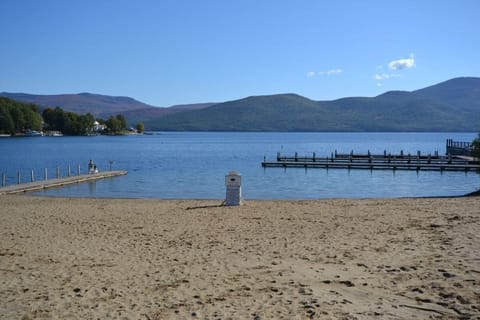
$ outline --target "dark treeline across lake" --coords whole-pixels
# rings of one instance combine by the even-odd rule
[[[287,155],[299,154],[311,156],[314,151],[317,157],[328,156],[336,150],[340,153],[348,153],[352,150],[357,153],[380,153],[384,152],[414,154],[420,151],[424,154],[439,152],[444,155],[446,139],[472,141],[478,133],[231,133],[163,132],[152,135],[124,136],[4,138],[0,138],[0,173],[7,174],[7,184],[16,183],[18,170],[24,182],[30,181],[30,173],[33,168],[36,180],[43,179],[44,167],[48,170],[49,177],[54,178],[57,166],[62,176],[66,176],[69,164],[73,175],[80,163],[82,173],[86,172],[88,160],[92,158],[100,170],[109,170],[111,160],[113,170],[128,170],[127,176],[34,193],[38,195],[80,197],[187,199],[223,199],[225,194],[224,177],[231,170],[241,172],[243,180],[242,189],[245,199],[297,199],[445,196],[461,195],[480,189],[480,174],[473,172],[438,172],[346,170],[261,168],[263,157],[274,160],[277,152]]]

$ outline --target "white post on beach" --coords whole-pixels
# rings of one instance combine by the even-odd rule
[[[35,181],[34,176],[34,171],[32,168],[31,173],[31,182],[34,182]]]
[[[230,171],[225,177],[226,192],[226,196],[225,205],[228,206],[236,206],[240,205],[242,201],[241,190],[241,176],[238,172]]]
[[[17,171],[17,183],[20,184],[21,182],[21,176],[20,171]]]
[[[71,175],[71,167],[69,163],[68,168],[68,177],[72,176]]]
[[[46,167],[44,170],[44,180],[47,181],[48,179],[48,172]]]
[[[58,166],[56,168],[56,175],[57,179],[60,178],[60,170]]]
[[[78,175],[79,177],[81,173],[80,166],[80,165],[78,165],[78,172],[77,170]]]

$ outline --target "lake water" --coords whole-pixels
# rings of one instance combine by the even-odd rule
[[[35,194],[51,196],[124,198],[197,199],[223,199],[225,195],[224,176],[233,169],[242,175],[242,192],[245,199],[294,199],[435,196],[461,195],[480,189],[480,173],[468,172],[384,171],[329,169],[261,168],[263,158],[274,160],[278,151],[288,156],[298,152],[299,156],[307,155],[328,156],[336,150],[340,153],[367,153],[400,152],[416,154],[419,149],[422,153],[445,153],[445,141],[450,138],[461,141],[473,141],[477,133],[230,133],[164,132],[153,135],[125,136],[0,138],[0,173],[7,173],[7,184],[16,183],[18,170],[24,182],[30,179],[30,173],[33,168],[37,180],[43,179],[44,167],[48,170],[49,178],[54,178],[57,166],[65,177],[70,164],[72,173],[76,173],[78,163],[85,174],[89,159],[93,159],[101,170],[108,170],[112,160],[112,170],[128,170],[128,175],[120,177],[39,192]]]

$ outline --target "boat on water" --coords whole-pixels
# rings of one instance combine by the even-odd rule
[[[60,137],[64,135],[59,131],[46,131],[45,134],[45,136]]]
[[[28,130],[25,132],[25,136],[31,137],[44,136],[44,133],[41,131],[32,130]]]

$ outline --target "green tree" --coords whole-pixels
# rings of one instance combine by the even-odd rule
[[[95,120],[93,116],[89,113],[85,115],[80,115],[70,112],[64,112],[61,108],[57,107],[53,109],[48,108],[44,110],[42,114],[48,130],[59,131],[65,134],[72,135],[83,135],[87,134],[92,131],[93,125]]]
[[[39,117],[39,112],[37,106],[33,104],[29,104],[24,110],[24,114],[26,129],[38,130],[39,132],[42,128],[42,120],[40,116]]]
[[[124,116],[120,114],[116,116],[116,118],[119,122],[120,124],[121,130],[127,130],[127,122]]]
[[[53,131],[60,131],[66,133],[65,130],[65,123],[66,121],[65,116],[66,118],[65,113],[60,107],[56,107],[55,109],[48,108],[43,111],[42,116],[46,125],[46,129]]]
[[[17,132],[19,133],[29,129],[37,130],[41,130],[42,124],[42,120],[36,105],[23,103],[18,101],[3,97],[0,97],[0,133],[6,133],[13,134]]]
[[[476,139],[474,139],[472,143],[473,147],[473,156],[479,158],[480,158],[480,132],[478,136]]]
[[[121,123],[116,117],[110,116],[105,122],[107,132],[111,134],[115,134],[121,132],[122,127]]]
[[[86,132],[92,132],[94,125],[95,119],[93,115],[89,113],[88,113],[84,115],[83,115],[81,119]]]
[[[14,108],[10,110],[10,112],[11,116],[14,123],[15,128],[15,132],[22,132],[26,130],[27,128],[24,114],[20,108]]]
[[[123,131],[127,130],[127,123],[125,117],[121,115],[114,116],[116,117],[111,116],[105,121],[106,129],[107,133],[112,134],[119,134]]]
[[[137,132],[142,133],[145,131],[144,124],[141,122],[139,122],[136,126],[136,128]]]
[[[57,115],[54,109],[48,108],[47,108],[42,112],[42,116],[45,124],[46,129],[51,130],[58,130],[56,127],[56,115]]]
[[[0,106],[0,133],[7,134],[14,134],[15,132],[15,126],[13,120],[7,107],[5,106]]]

